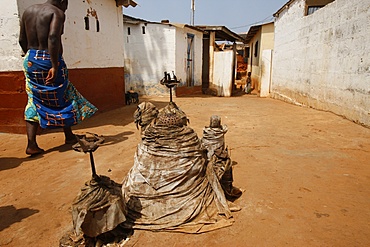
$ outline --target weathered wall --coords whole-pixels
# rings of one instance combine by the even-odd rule
[[[258,51],[262,51],[260,50],[261,45],[261,29],[251,40],[249,43],[250,50],[250,54],[248,62],[248,72],[251,72],[252,84],[251,83],[252,88],[257,88],[260,80],[260,53],[258,52],[256,56],[255,55],[256,42],[258,41],[259,46],[258,47]]]
[[[261,86],[261,80],[262,72],[261,68],[262,64],[262,52],[265,50],[272,50],[274,47],[274,23],[269,23],[261,26],[261,28],[255,35],[251,40],[249,44],[251,53],[249,58],[248,65],[248,69],[251,73],[252,83],[252,87],[260,90]],[[258,45],[257,56],[254,55],[255,51],[255,45],[258,40]]]
[[[158,82],[164,77],[164,71],[170,72],[176,71],[175,57],[176,53],[175,43],[176,37],[176,28],[172,26],[150,23],[146,24],[142,23],[138,24],[130,24],[124,23],[124,48],[125,78],[126,88],[128,91],[131,87],[141,95],[168,95],[169,90]],[[130,35],[128,35],[128,28],[130,28]],[[145,34],[141,33],[145,27]]]
[[[201,85],[202,43],[202,39],[201,32],[197,33],[187,28],[181,28],[166,24],[152,23],[145,23],[134,24],[124,23],[124,43],[125,79],[127,91],[131,87],[141,95],[152,95],[165,96],[169,94],[169,90],[158,82],[164,77],[164,72],[174,72],[178,79],[182,80],[182,86],[186,81],[187,35],[188,32],[195,34],[195,71],[196,85]],[[145,27],[145,34],[143,34],[143,27]],[[130,36],[128,33],[128,28],[130,28]]]
[[[272,50],[274,47],[274,23],[270,23],[268,24],[262,25],[261,36],[262,43],[261,44],[261,49],[260,54],[262,55],[263,50]],[[261,59],[262,61],[262,58]]]
[[[70,72],[70,79],[82,94],[102,111],[124,105],[124,84],[123,51],[122,8],[115,5],[115,1],[109,0],[98,0],[94,1],[69,1],[69,6],[66,14],[67,18],[63,37],[64,56]],[[0,132],[11,132],[24,133],[24,126],[23,113],[27,98],[24,89],[24,78],[22,70],[22,52],[18,43],[19,31],[19,18],[27,7],[33,4],[46,2],[42,0],[2,0],[2,6],[0,10],[0,102],[4,102],[0,106]],[[84,18],[89,11],[94,10],[98,15],[90,13],[90,30],[85,30],[85,23]],[[98,33],[96,29],[96,15],[99,20],[100,28]]]
[[[331,111],[359,123],[370,126],[370,36],[369,32],[370,20],[370,1],[366,0],[349,1],[345,0],[337,0],[308,16],[304,16],[305,0],[297,0],[286,9],[275,19],[275,45],[273,57],[273,67],[272,86],[273,96],[319,109]]]
[[[211,89],[216,89],[217,93],[217,97],[218,96],[230,97],[232,93],[232,76],[234,72],[233,69],[234,52],[233,50],[230,50],[226,51],[216,51],[214,54],[214,72],[213,81],[210,86]],[[228,65],[230,66],[225,66]]]
[[[121,7],[116,7],[116,3],[112,0],[78,1],[70,1],[66,13],[66,19],[64,33],[62,37],[64,48],[64,57],[69,69],[80,68],[96,68],[119,67],[123,67],[123,46],[122,11]],[[36,3],[41,3],[46,2],[43,0],[18,0],[20,16],[28,6]],[[85,24],[84,17],[88,16],[90,26],[90,30],[85,30]],[[96,24],[97,18],[99,21],[100,29],[97,33]]]
[[[17,2],[14,0],[2,0],[0,11],[0,90],[0,132],[18,132],[21,125],[24,129],[23,113],[26,102],[24,89],[23,74],[21,65],[22,61],[22,53],[18,44],[19,22]]]
[[[22,54],[20,46],[18,45],[19,29],[19,21],[18,12],[17,1],[13,0],[1,0],[0,19],[0,71],[22,71],[21,62],[22,64]]]
[[[271,83],[272,61],[272,50],[270,50],[266,49],[262,51],[261,60],[261,76],[260,91],[259,96],[262,97],[268,97],[270,92]]]

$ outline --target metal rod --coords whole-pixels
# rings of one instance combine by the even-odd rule
[[[90,156],[90,160],[92,172],[92,177],[94,178],[98,177],[98,174],[97,176],[94,162],[93,153],[92,151],[89,151]]]
[[[194,26],[195,12],[195,0],[192,0],[191,6],[192,14],[191,21],[191,25]]]

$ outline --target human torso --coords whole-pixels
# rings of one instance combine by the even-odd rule
[[[50,24],[54,14],[60,15],[64,15],[63,11],[52,5],[48,4],[38,4],[30,7],[24,12],[22,19],[25,25],[26,35],[27,35],[28,49],[48,50],[48,43]]]

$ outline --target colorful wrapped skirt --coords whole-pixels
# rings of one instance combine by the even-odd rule
[[[85,99],[68,79],[68,70],[62,56],[59,57],[58,64],[57,79],[52,83],[46,84],[46,78],[51,67],[52,68],[50,56],[48,52],[44,50],[29,49],[25,57],[23,66],[26,79],[26,90],[28,97],[28,102],[25,111],[25,120],[28,121],[38,122],[42,128],[50,128],[67,127],[75,125],[79,123],[83,120],[92,116],[98,109]]]

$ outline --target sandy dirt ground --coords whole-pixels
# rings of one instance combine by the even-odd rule
[[[243,189],[244,193],[235,203],[243,209],[232,214],[235,220],[233,226],[198,235],[164,232],[135,231],[126,246],[336,246],[370,246],[370,129],[363,127],[334,114],[289,104],[276,100],[249,95],[239,97],[223,98],[207,96],[176,98],[175,102],[189,117],[191,126],[201,138],[203,127],[209,123],[209,117],[214,114],[221,116],[223,123],[230,127],[225,139],[234,162],[234,185]],[[58,247],[60,238],[72,227],[71,204],[83,185],[91,176],[89,156],[72,150],[70,145],[65,145],[62,131],[42,133],[38,138],[39,145],[46,150],[45,154],[32,158],[25,155],[26,136],[0,133],[0,246],[25,247]],[[133,122],[133,115],[137,105],[131,105],[107,112],[101,113],[73,128],[76,134],[91,132],[105,136],[105,142],[94,154],[98,174],[105,175],[121,183],[133,163],[133,157],[140,135]],[[160,108],[166,106],[167,98],[145,98]]]

